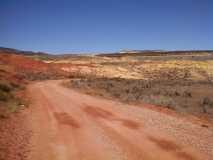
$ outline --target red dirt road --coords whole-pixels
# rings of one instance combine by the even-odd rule
[[[29,160],[210,160],[213,155],[213,133],[212,128],[204,128],[197,124],[192,123],[188,121],[142,107],[127,105],[117,102],[81,94],[60,85],[60,81],[47,81],[33,84],[29,86],[30,95],[32,96],[33,102],[31,105],[33,111],[32,122],[32,126],[34,131],[34,135],[32,141],[32,151]]]

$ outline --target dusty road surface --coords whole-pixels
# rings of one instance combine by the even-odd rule
[[[82,94],[64,87],[60,85],[60,81],[48,81],[31,84],[29,87],[29,91],[33,101],[31,105],[33,111],[32,122],[32,126],[34,130],[32,141],[32,151],[29,157],[30,160],[211,160],[213,156],[213,141],[212,128],[203,127],[195,123],[159,112],[142,107],[122,104],[118,102],[103,99]]]

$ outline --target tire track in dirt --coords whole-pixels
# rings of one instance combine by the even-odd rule
[[[50,106],[51,104],[52,111],[56,112],[57,118],[56,117],[57,124],[57,134],[54,139],[59,139],[57,140],[53,140],[57,142],[55,142],[55,146],[59,146],[60,147],[55,147],[56,150],[68,150],[69,152],[65,157],[69,158],[78,159],[89,159],[93,160],[98,159],[116,159],[120,160],[119,155],[118,155],[113,152],[120,152],[116,150],[114,145],[112,149],[111,145],[105,142],[107,140],[103,139],[103,137],[99,132],[100,128],[96,126],[94,131],[93,127],[92,127],[94,124],[89,121],[82,116],[82,112],[79,113],[78,108],[77,110],[78,107],[73,110],[72,105],[70,105],[69,101],[70,100],[65,97],[61,97],[59,93],[53,90],[55,89],[51,88],[48,88],[51,93],[55,93],[50,96],[46,94],[44,90],[46,90],[47,89],[43,89],[45,96],[45,101],[49,101],[49,99],[53,98],[49,104]],[[67,126],[67,120],[70,121],[70,117],[72,117],[72,120],[75,119],[80,127],[76,130],[76,127],[71,127]],[[59,105],[58,103],[61,103],[61,101],[67,101],[68,99],[68,103],[63,103]],[[62,113],[66,113],[66,116],[62,115],[63,119],[61,117],[61,113]],[[65,116],[66,118],[66,122],[65,122],[64,118]],[[80,116],[81,120],[78,120]],[[56,138],[60,136],[60,141],[59,138]],[[73,126],[73,121],[71,122]],[[67,147],[62,147],[65,145]],[[68,119],[67,115],[69,115]],[[54,151],[57,153],[59,152]],[[76,105],[75,102],[74,105]],[[57,97],[59,98],[54,98]],[[59,108],[54,108],[57,107]],[[71,108],[71,113],[70,111]],[[60,116],[57,115],[59,114]]]
[[[161,159],[162,155],[167,153],[160,152],[160,154],[156,153],[154,154],[156,155],[150,155],[146,153],[148,153],[152,150],[157,150],[146,140],[148,136],[148,141],[154,142],[155,145],[163,150],[167,152],[171,150],[172,155],[164,155],[162,159],[166,160],[167,159],[177,159],[192,160],[196,160],[197,158],[190,153],[187,153],[182,146],[180,146],[169,140],[156,138],[152,136],[146,135],[146,133],[143,133],[143,129],[139,131],[139,135],[134,134],[132,137],[136,137],[139,136],[139,138],[136,142],[141,142],[141,144],[145,144],[144,141],[146,141],[146,147],[142,147],[136,143],[134,143],[134,138],[130,139],[124,135],[121,134],[122,130],[122,126],[121,128],[119,128],[119,132],[110,125],[107,125],[107,123],[99,119],[103,119],[109,121],[123,122],[119,124],[122,125],[126,127],[131,130],[131,129],[135,130],[136,129],[138,130],[140,125],[136,122],[128,119],[124,119],[120,118],[107,110],[102,109],[98,107],[89,106],[85,106],[82,110],[91,116],[92,119],[96,121],[97,125],[101,126],[106,132],[106,134],[116,142],[120,147],[121,148],[123,148],[123,152],[127,154],[127,157],[131,157],[131,159]],[[124,133],[129,133],[126,131],[124,131]],[[118,126],[115,127],[118,128]]]

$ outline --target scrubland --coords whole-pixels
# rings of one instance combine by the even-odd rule
[[[74,65],[79,69],[70,69],[70,79],[71,78],[69,86],[85,93],[100,96],[107,98],[114,99],[127,103],[141,104],[146,103],[157,105],[157,106],[169,108],[183,114],[190,114],[198,116],[202,116],[213,117],[213,62],[212,55],[205,55],[183,56],[173,56],[175,55],[167,56],[138,56],[104,57],[96,57],[84,58],[86,57],[71,60],[66,63]],[[65,67],[64,69],[69,69]]]
[[[88,94],[96,95],[128,103],[140,104],[147,103],[156,105],[162,107],[166,107],[181,113],[186,113],[201,116],[213,117],[213,54],[208,52],[192,52],[188,53],[178,53],[160,54],[156,53],[148,54],[122,54],[100,55],[77,55],[55,56],[40,55],[26,56],[11,54],[1,54],[0,60],[0,99],[1,103],[11,100],[16,99],[15,92],[19,91],[24,88],[26,84],[32,81],[51,79],[58,79],[69,78],[70,82],[68,86]]]

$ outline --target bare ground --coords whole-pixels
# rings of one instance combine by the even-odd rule
[[[208,127],[202,127],[199,123],[155,110],[148,109],[146,103],[142,106],[134,106],[90,96],[69,89],[59,85],[62,81],[48,81],[31,84],[29,87],[29,94],[32,98],[33,102],[31,106],[33,115],[31,118],[34,133],[31,140],[32,145],[29,160],[66,160],[71,159],[82,160],[103,160],[105,159],[110,160],[114,159],[149,160],[209,160],[213,157],[213,128],[211,124],[208,124]]]
[[[1,117],[0,122],[0,160],[23,160],[27,159],[30,151],[30,146],[29,148],[30,143],[30,139],[32,135],[31,125],[29,120],[28,117],[32,114],[30,114],[28,109],[26,109],[20,111],[16,113],[12,113],[9,117]]]

